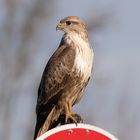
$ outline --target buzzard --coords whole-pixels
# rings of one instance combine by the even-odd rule
[[[87,29],[83,21],[79,17],[75,16],[68,16],[61,20],[59,24],[57,25],[56,29],[64,31],[64,34],[61,41],[59,46],[52,56],[49,60],[44,71],[38,91],[38,96],[36,110],[37,117],[37,121],[35,131],[34,139],[44,133],[48,130],[51,129],[60,117],[61,116],[65,115],[64,121],[66,124],[69,119],[73,122],[77,124],[77,120],[74,113],[72,111],[72,106],[76,104],[80,99],[87,84],[90,78],[92,70],[93,60],[93,50],[89,42]]]

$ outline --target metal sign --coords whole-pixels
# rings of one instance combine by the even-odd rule
[[[106,131],[102,129],[91,125],[85,124],[78,124],[77,126],[74,124],[69,124],[65,125],[59,126],[46,132],[46,133],[37,138],[36,140],[119,140],[113,136],[113,135]]]

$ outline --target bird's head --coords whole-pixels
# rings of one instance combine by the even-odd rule
[[[87,30],[85,25],[81,19],[79,17],[75,16],[69,16],[67,17],[66,17],[60,21],[56,28],[56,30],[62,30],[67,34],[74,34],[72,33],[76,34],[75,33],[79,35],[86,36],[87,36]]]

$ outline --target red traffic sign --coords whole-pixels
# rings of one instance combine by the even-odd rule
[[[119,140],[113,136],[113,135],[106,131],[98,127],[86,124],[77,124],[77,126],[74,124],[69,124],[65,125],[59,126],[46,132],[46,133],[37,138],[36,140]]]

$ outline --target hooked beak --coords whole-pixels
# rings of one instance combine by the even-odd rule
[[[58,30],[63,30],[65,26],[65,23],[59,23],[56,28],[56,32]]]

